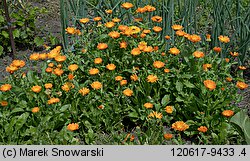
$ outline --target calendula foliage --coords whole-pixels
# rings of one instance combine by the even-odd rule
[[[101,17],[82,17],[76,20],[78,25],[67,26],[65,33],[73,39],[70,49],[65,54],[60,46],[46,53],[32,53],[29,62],[35,67],[38,61],[42,68],[27,71],[23,60],[14,60],[6,69],[11,75],[8,81],[1,83],[1,91],[0,95],[1,105],[0,114],[1,144],[11,143],[20,144],[184,144],[188,143],[199,144],[245,144],[248,140],[247,136],[234,127],[242,120],[230,122],[231,117],[241,110],[236,104],[242,99],[238,91],[249,88],[242,77],[242,73],[247,67],[238,64],[237,57],[241,54],[226,47],[231,38],[223,34],[213,39],[210,34],[204,35],[198,33],[194,34],[189,32],[186,27],[179,24],[171,23],[171,31],[175,36],[165,35],[162,27],[163,17],[157,14],[157,8],[151,5],[146,5],[139,8],[129,2],[120,4],[120,10],[125,14],[126,18],[116,17],[116,13],[112,10],[103,11],[106,15],[105,19]],[[231,75],[231,65],[238,66],[235,74]],[[219,41],[218,47],[212,45],[214,41]]]

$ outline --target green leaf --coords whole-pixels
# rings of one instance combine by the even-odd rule
[[[0,22],[4,22],[4,17],[0,15]]]
[[[182,83],[184,83],[184,85],[190,88],[195,88],[195,85],[190,82],[186,80]]]
[[[27,112],[25,113],[24,113],[18,117],[17,121],[16,122],[15,130],[17,131],[22,128],[26,121],[29,116],[29,113]]]
[[[128,116],[134,118],[138,118],[139,117],[137,112],[135,111],[134,111],[130,113],[129,112]]]
[[[4,31],[3,30],[1,34],[6,38],[9,38],[9,36],[8,32]]]
[[[184,101],[179,95],[177,98],[176,96],[176,101],[179,102],[184,102]]]
[[[37,36],[34,40],[34,43],[38,46],[40,46],[44,44],[44,40],[42,38],[38,37]]]
[[[20,35],[20,31],[18,29],[14,29],[16,30],[13,30],[13,34],[14,38],[19,38]]]
[[[67,105],[63,105],[60,109],[61,112],[64,112],[71,107],[71,104],[65,104]]]
[[[181,92],[183,88],[183,84],[181,82],[177,81],[176,84],[176,88],[178,92]]]
[[[14,113],[23,112],[25,110],[21,108],[16,108],[12,110],[11,113],[13,114]]]
[[[161,102],[162,106],[166,106],[170,101],[170,95],[166,95],[162,98]]]
[[[0,57],[3,53],[3,48],[0,44]]]
[[[232,121],[230,122],[239,127],[240,127],[240,130],[241,130],[240,133],[243,133],[245,138],[245,140],[249,146],[250,144],[250,119],[246,112],[242,110],[241,111],[237,113],[232,117],[230,121]],[[235,130],[238,130],[239,128],[237,129]]]

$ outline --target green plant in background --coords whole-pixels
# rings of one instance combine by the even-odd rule
[[[31,6],[31,4],[25,1],[8,1],[8,3],[13,30],[13,34],[16,45],[19,49],[23,49],[31,47],[35,45],[42,45],[43,40],[39,37],[37,36],[38,30],[35,24],[38,15],[46,13],[46,12],[45,8],[40,8]],[[0,8],[0,30],[1,28],[0,37],[0,42],[1,40],[0,49],[0,55],[2,55],[4,51],[5,52],[10,52],[11,48],[9,39],[9,35],[7,25],[7,23],[4,16],[4,12],[2,8]]]
[[[226,50],[231,39],[227,36],[219,36],[218,40],[221,46],[211,46],[214,40],[205,35],[186,31],[187,26],[177,25],[174,20],[169,25],[173,34],[165,33],[161,25],[166,22],[163,17],[159,16],[161,9],[148,4],[136,6],[130,3],[116,2],[110,12],[110,6],[99,12],[106,15],[101,17],[76,17],[75,25],[71,24],[64,30],[71,39],[70,50],[66,52],[62,52],[62,47],[58,46],[47,53],[34,53],[30,55],[29,67],[36,67],[38,61],[42,68],[27,71],[25,67],[26,63],[21,60],[14,60],[6,69],[11,75],[8,81],[1,83],[0,102],[2,107],[0,111],[0,144],[16,143],[37,144],[168,144],[247,144],[249,132],[246,128],[248,120],[237,116],[241,110],[236,104],[242,100],[238,91],[249,88],[242,77],[242,71],[246,68],[235,61],[239,53],[235,52],[228,53],[224,59],[222,50]],[[238,67],[233,77],[230,72],[233,65]],[[172,3],[168,3],[167,10],[173,9]],[[163,16],[167,17],[174,13],[173,10]],[[36,138],[42,130],[41,140]],[[117,17],[120,13],[124,13],[122,17]],[[190,10],[191,14],[195,10]]]
[[[213,40],[211,46],[219,46],[220,44],[217,38],[221,35],[231,35],[231,41],[227,44],[225,49],[222,52],[222,58],[233,49],[240,53],[239,61],[243,66],[249,56],[250,31],[249,20],[250,22],[249,15],[250,13],[249,0],[240,1],[242,0],[235,1],[229,0],[219,0],[221,1],[209,0],[204,1],[202,0],[147,0],[142,1],[134,0],[130,0],[136,7],[141,7],[147,4],[156,6],[157,10],[154,14],[162,17],[163,21],[162,26],[163,30],[161,36],[169,35],[172,37],[171,41],[174,42],[175,37],[170,24],[177,23],[185,26],[185,31],[189,33],[199,33],[212,35]],[[91,15],[92,16],[101,16],[105,22],[109,16],[105,14],[105,9],[110,9],[114,11],[112,16],[124,19],[125,24],[133,20],[127,11],[122,10],[120,4],[126,2],[125,0],[88,0],[83,2],[79,0],[73,2],[64,0],[61,0],[61,12],[62,32],[64,43],[64,47],[68,49],[69,47],[69,37],[65,34],[65,30],[72,21],[73,26],[81,16]],[[139,15],[138,16],[149,16],[151,15]]]

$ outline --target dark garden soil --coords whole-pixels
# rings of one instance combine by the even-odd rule
[[[61,39],[60,14],[60,9],[59,0],[30,0],[33,6],[44,7],[48,10],[48,13],[44,15],[39,15],[38,19],[37,20],[37,28],[39,28],[43,31],[38,35],[42,37],[49,34],[50,33],[60,39]],[[8,77],[8,73],[5,70],[6,66],[10,64],[12,60],[11,59],[8,55],[1,58],[0,59],[0,81],[4,80],[7,75]],[[249,115],[250,113],[250,87],[249,88],[241,92],[243,96],[243,100],[239,103],[240,108],[245,108],[249,110]],[[34,49],[30,49],[23,51],[19,50],[17,56],[16,54],[16,59],[28,60],[29,59],[29,55],[34,52],[41,52],[42,49],[39,49],[40,51],[36,51],[39,50],[35,47]],[[249,67],[250,63],[249,61],[247,71],[244,72],[245,79],[247,82],[249,86],[250,86],[250,69]]]

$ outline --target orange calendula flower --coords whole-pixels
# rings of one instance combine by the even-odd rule
[[[67,126],[67,130],[72,131],[78,130],[79,128],[79,124],[75,123],[72,123]]]
[[[61,56],[63,55],[58,55],[60,56],[57,56],[54,58],[56,61],[61,63],[65,61],[67,58],[65,55]]]
[[[53,70],[53,68],[48,67],[48,69],[47,67],[45,71],[48,73],[51,73]]]
[[[121,76],[116,76],[115,79],[116,81],[120,81],[124,78]]]
[[[187,33],[181,30],[177,30],[175,34],[178,36],[183,36]]]
[[[115,23],[111,21],[109,22],[108,22],[104,24],[107,28],[111,28],[115,26]]]
[[[170,54],[176,55],[180,54],[180,50],[174,47],[175,48],[170,48],[169,51]]]
[[[89,71],[90,76],[91,75],[95,75],[99,73],[99,70],[96,68],[91,68]]]
[[[0,101],[1,106],[5,107],[6,106],[8,105],[8,102],[6,101]]]
[[[172,124],[172,128],[178,131],[184,131],[188,129],[189,128],[189,124],[188,126],[185,122],[181,121],[176,121],[176,122]]]
[[[39,60],[40,56],[40,54],[38,53],[34,53],[32,54],[31,54],[29,58],[31,59],[29,60]]]
[[[175,30],[182,30],[183,28],[183,26],[176,24],[174,25],[172,25],[172,29]]]
[[[73,27],[68,27],[64,30],[69,34],[75,34],[76,33],[76,29]]]
[[[148,29],[144,29],[142,32],[145,34],[149,34],[151,31]]]
[[[154,111],[152,112],[148,115],[149,120],[151,118],[162,119],[163,116],[162,113],[159,113]]]
[[[157,22],[161,22],[162,21],[162,17],[158,16],[153,16],[151,19],[152,21]]]
[[[144,8],[140,8],[140,7],[136,9],[137,14],[138,13],[142,13],[146,12],[146,9]]]
[[[106,13],[108,14],[112,14],[113,11],[110,9],[109,10],[105,10]]]
[[[125,48],[123,49],[127,48],[127,43],[124,41],[123,41],[118,44],[120,44],[120,48]]]
[[[65,72],[61,69],[59,68],[55,68],[57,69],[54,69],[53,73],[58,76],[60,76]]]
[[[83,18],[79,20],[81,24],[82,22],[84,24],[89,22],[89,18]]]
[[[172,114],[174,109],[173,106],[167,106],[166,105],[165,110],[168,114]]]
[[[236,86],[238,88],[242,90],[246,89],[247,87],[248,89],[248,84],[245,83],[240,81],[237,81]]]
[[[228,36],[226,36],[220,35],[218,38],[220,42],[225,43],[226,43],[230,42],[230,40]]]
[[[100,109],[104,109],[104,105],[99,105],[98,108]]]
[[[75,87],[72,83],[68,82],[67,82],[61,87],[62,89],[63,90],[67,92],[71,89]]]
[[[127,80],[121,80],[120,83],[121,87],[122,86],[127,84]]]
[[[100,57],[96,58],[95,57],[94,62],[96,64],[101,64],[102,62],[102,58],[98,58]]]
[[[194,43],[201,41],[201,37],[198,35],[195,34],[187,36],[188,40],[189,40]],[[184,34],[184,36],[185,36],[185,35]]]
[[[208,128],[205,126],[200,126],[197,130],[203,133],[207,132]]]
[[[132,30],[130,31],[132,34],[136,34],[140,32],[141,30],[139,27],[135,26],[131,26],[130,25],[129,30]]]
[[[101,82],[97,81],[96,81],[92,83],[91,86],[93,89],[97,90],[102,88],[102,86]]]
[[[11,66],[14,66],[18,68],[21,68],[25,66],[25,62],[22,60],[13,60],[11,64]]]
[[[231,82],[232,80],[232,78],[231,77],[227,77],[226,80],[226,81]]]
[[[53,84],[51,83],[47,83],[44,85],[46,89],[51,89],[53,86]]]
[[[35,86],[34,86],[31,88],[33,92],[38,93],[41,91],[42,87],[37,85]]]
[[[165,73],[169,73],[170,71],[170,69],[166,68],[164,70]]]
[[[164,67],[165,65],[166,64],[160,61],[155,61],[153,64],[154,67],[159,69],[160,68]]]
[[[72,64],[68,66],[68,69],[73,72],[74,70],[75,72],[78,68],[78,65],[76,64]]]
[[[140,36],[141,38],[145,38],[147,35],[143,33],[141,33]]]
[[[133,50],[132,48],[131,54],[135,56],[142,54],[141,53],[140,49],[138,48],[134,48]]]
[[[93,20],[96,21],[101,21],[103,19],[100,17],[94,17]]]
[[[166,35],[165,38],[166,40],[170,40],[171,37],[168,35]]]
[[[133,91],[129,89],[125,89],[123,92],[124,95],[127,96],[132,96],[133,95]]]
[[[120,22],[122,20],[118,18],[113,18],[112,21],[116,23]]]
[[[63,67],[62,64],[58,64],[57,67],[58,68],[62,69],[61,68]]]
[[[234,57],[236,57],[240,54],[237,52],[230,52],[230,55]]]
[[[136,22],[143,22],[143,18],[139,17],[136,18],[136,16],[133,20]]]
[[[165,139],[168,140],[172,139],[173,138],[173,134],[167,133],[165,133],[164,136]]]
[[[198,58],[202,58],[206,55],[202,52],[200,51],[195,51],[193,54],[194,57]]]
[[[208,71],[208,69],[212,68],[212,64],[203,64],[203,70]]]
[[[208,88],[210,91],[213,90],[216,88],[216,83],[214,81],[210,80],[206,80],[203,82],[207,89]]]
[[[39,58],[40,60],[44,60],[47,59],[48,55],[45,53],[41,53],[43,54],[39,54]]]
[[[83,88],[79,90],[79,93],[83,96],[87,95],[90,91],[88,88],[83,87]]]
[[[134,5],[132,3],[126,2],[122,4],[122,7],[126,9],[129,9],[133,7]]]
[[[224,110],[222,113],[222,115],[226,117],[230,117],[234,115],[234,111],[230,110]]]
[[[126,31],[124,30],[128,29],[128,26],[124,25],[119,25],[118,28],[120,31]]]
[[[112,38],[116,39],[120,37],[120,33],[116,31],[111,31],[108,35]]]
[[[97,48],[100,50],[104,50],[108,48],[108,45],[105,43],[98,43]]]
[[[6,69],[6,71],[10,73],[11,74],[12,74],[19,69],[18,68],[18,67],[10,65],[11,66],[7,66]]]
[[[248,69],[244,66],[239,66],[238,68],[241,70],[245,70]]]
[[[73,80],[74,79],[74,75],[70,73],[69,75],[68,73],[68,78],[69,80]]]
[[[219,47],[214,47],[213,49],[216,53],[220,53],[221,52],[221,48]]]
[[[162,31],[162,28],[158,26],[154,26],[153,29],[153,31],[157,33]]]
[[[147,43],[145,41],[140,41],[142,42],[139,42],[138,48],[141,50],[145,50],[143,49],[147,47]]]
[[[210,34],[206,34],[206,41],[210,42],[211,40],[211,35]]]
[[[49,62],[48,67],[52,67],[50,68],[54,67],[54,63],[50,63]]]
[[[82,48],[81,51],[82,53],[86,53],[88,51],[86,49]]]
[[[153,108],[153,104],[152,103],[148,103],[148,102],[144,104],[144,107],[148,109],[149,109]]]
[[[143,52],[153,52],[154,50],[155,49],[151,46],[145,46],[147,47],[143,48]]]
[[[225,60],[227,63],[231,60],[229,58],[225,58]]]
[[[5,84],[1,85],[1,88],[0,88],[2,92],[6,92],[10,90],[11,90],[12,86],[9,84]]]
[[[134,74],[130,76],[130,79],[133,81],[137,81],[138,80],[138,76],[135,74]]]
[[[147,78],[147,82],[153,83],[157,81],[158,79],[159,78],[155,75],[149,75]]]
[[[116,69],[116,68],[115,64],[109,64],[105,66],[107,67],[106,68],[109,70],[111,70],[111,71]]]
[[[39,107],[35,107],[33,108],[32,109],[32,113],[36,113],[39,112],[40,108]]]
[[[145,7],[144,5],[145,10],[149,12],[152,12],[156,10],[156,8],[150,5],[146,5]]]

